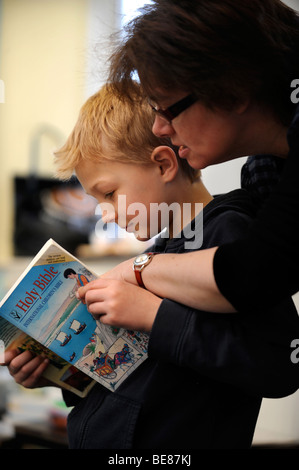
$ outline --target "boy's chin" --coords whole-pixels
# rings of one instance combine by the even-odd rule
[[[154,235],[150,233],[146,233],[137,231],[133,233],[135,234],[134,235],[136,239],[137,240],[143,242],[149,241]]]
[[[138,234],[134,234],[136,239],[137,240],[143,242],[145,242],[149,240],[151,238],[147,236],[142,236]]]
[[[156,230],[152,231],[155,233],[151,233],[150,229],[145,228],[144,230],[140,229],[138,229],[130,232],[134,235],[134,236],[136,240],[143,242],[149,241],[150,240],[154,237],[159,234],[159,231],[156,232]]]

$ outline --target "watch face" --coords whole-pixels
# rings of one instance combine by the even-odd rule
[[[137,258],[136,256],[135,263],[136,264],[142,264],[148,260],[148,254],[143,254],[139,255]]]

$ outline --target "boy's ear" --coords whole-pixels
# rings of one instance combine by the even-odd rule
[[[163,177],[164,181],[169,182],[173,180],[176,176],[179,168],[178,161],[175,152],[168,146],[159,146],[154,149],[151,155],[151,161],[156,164],[159,168],[161,176]]]

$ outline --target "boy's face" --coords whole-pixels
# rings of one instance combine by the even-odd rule
[[[96,198],[101,207],[103,223],[115,222],[127,231],[133,233],[138,240],[147,240],[161,231],[165,227],[161,227],[161,219],[157,222],[151,223],[151,204],[170,203],[166,199],[165,185],[158,166],[154,164],[142,165],[144,164],[125,163],[110,161],[95,162],[91,161],[81,161],[76,168],[76,174],[80,182],[86,193]]]

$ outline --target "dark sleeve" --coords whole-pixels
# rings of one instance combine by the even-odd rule
[[[295,391],[299,384],[298,364],[293,364],[290,359],[292,351],[290,345],[293,339],[299,337],[299,321],[297,313],[291,298],[270,309],[265,309],[262,315],[255,311],[227,315],[196,310],[164,298],[159,309],[150,335],[149,348],[149,355],[165,362],[169,362],[190,370],[190,374],[195,373],[207,376],[215,380],[239,387],[249,392],[267,397],[276,397],[285,396]],[[206,230],[206,244],[214,246],[218,243],[231,241],[247,232],[250,219],[244,213],[228,210],[213,218]]]
[[[82,401],[82,398],[81,398],[75,394],[67,390],[62,389],[62,393],[63,399],[67,407],[72,407],[78,404]]]
[[[299,290],[299,134],[299,106],[297,112],[288,133],[288,139],[290,150],[280,181],[259,212],[256,219],[250,227],[246,236],[239,240],[219,247],[214,258],[214,273],[216,282],[220,291],[232,304],[238,310],[248,311],[273,306],[283,299],[292,295]]]
[[[297,314],[291,302],[287,303],[276,311],[271,313],[272,322],[261,322],[259,317],[250,316],[215,314],[194,310],[170,300],[163,299],[151,332],[149,344],[149,357],[154,357],[165,363],[169,362],[199,374],[204,375],[215,380],[239,387],[253,394],[271,398],[276,398],[288,395],[296,391],[299,383],[298,364],[293,364],[290,358],[291,353],[290,342],[299,334]],[[283,311],[285,318],[282,322]]]

